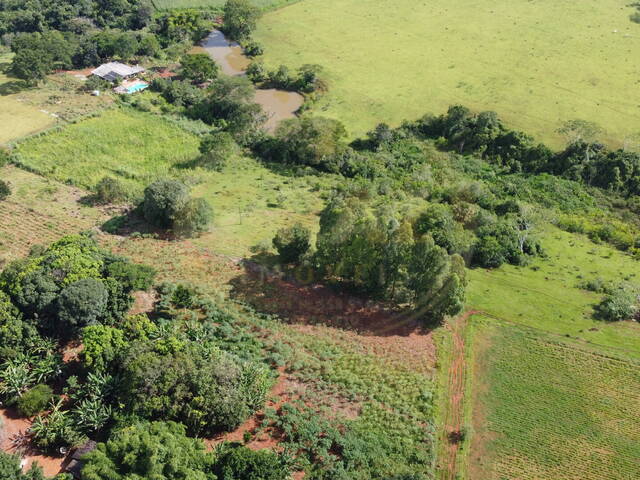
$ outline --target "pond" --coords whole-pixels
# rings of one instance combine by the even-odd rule
[[[232,76],[243,76],[251,60],[244,54],[239,44],[227,40],[222,32],[215,30],[202,42],[201,47],[220,67],[224,74]],[[272,132],[280,121],[294,117],[297,110],[302,106],[304,99],[299,93],[274,89],[256,89],[255,102],[262,106],[269,118],[265,125],[266,129]]]

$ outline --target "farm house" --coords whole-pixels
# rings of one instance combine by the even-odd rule
[[[134,76],[145,71],[141,66],[131,66],[118,62],[110,62],[101,65],[92,71],[92,74],[110,82],[115,82],[118,78],[123,80]]]

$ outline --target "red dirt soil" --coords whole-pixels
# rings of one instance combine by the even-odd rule
[[[30,419],[20,418],[15,410],[11,409],[0,409],[0,449],[5,452],[18,454],[23,460],[23,469],[28,470],[31,465],[36,461],[43,469],[45,476],[50,477],[60,473],[65,457],[53,457],[44,455],[27,442],[20,442],[26,432],[31,425]]]

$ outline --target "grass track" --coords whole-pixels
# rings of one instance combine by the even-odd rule
[[[527,1],[523,0],[432,0],[421,2],[410,0],[307,0],[265,15],[255,37],[265,45],[267,63],[297,66],[306,63],[319,63],[327,69],[332,89],[315,111],[343,120],[354,135],[361,134],[382,120],[392,124],[430,112],[441,113],[452,103],[462,103],[474,109],[494,109],[510,124],[555,145],[560,141],[555,131],[561,121],[574,118],[592,119],[607,129],[609,142],[615,143],[640,128],[640,106],[636,100],[640,91],[640,67],[636,59],[640,48],[640,27],[629,20],[628,0],[588,0],[577,2],[550,0]]]
[[[511,326],[503,326],[474,317],[473,328],[477,329],[476,336],[490,342],[490,347],[482,350],[481,369],[476,369],[475,381],[488,387],[477,389],[476,408],[481,407],[483,411],[473,414],[478,421],[486,417],[486,425],[476,422],[471,453],[471,478],[498,480],[504,478],[532,479],[632,480],[640,477],[640,432],[637,428],[637,412],[640,405],[640,370],[637,362],[597,352],[588,348],[558,341],[555,337],[527,332]]]

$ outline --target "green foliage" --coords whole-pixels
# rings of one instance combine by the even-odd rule
[[[639,298],[637,290],[630,286],[623,285],[613,291],[605,296],[601,303],[597,305],[596,310],[597,317],[606,321],[620,321],[632,319],[637,313],[639,305]]]
[[[18,408],[21,414],[27,417],[31,417],[43,411],[52,400],[53,398],[53,390],[48,385],[42,384],[38,384],[24,393],[18,400],[17,403]]]
[[[171,228],[177,213],[187,201],[188,197],[188,188],[182,182],[175,180],[158,180],[147,187],[144,192],[144,199],[142,205],[142,210],[146,221],[155,226],[162,228]]]
[[[99,202],[104,204],[119,203],[123,203],[129,198],[129,194],[123,183],[116,178],[105,176],[98,183],[95,187],[96,198]]]
[[[202,138],[199,149],[201,156],[199,163],[206,168],[217,171],[221,171],[226,165],[230,157],[239,152],[239,147],[231,135],[227,132],[214,132]]]
[[[45,480],[42,470],[37,464],[37,462],[26,472],[22,472],[21,459],[19,456],[0,451],[0,477],[4,480]]]
[[[8,295],[0,290],[0,362],[16,357],[20,353],[24,350],[34,347],[38,342],[40,337],[35,327],[32,322],[25,321],[17,308],[12,304]]]
[[[88,369],[100,372],[107,371],[123,352],[128,345],[123,331],[113,327],[101,325],[86,326],[82,331],[82,340],[84,348],[81,353],[83,363]]]
[[[184,184],[176,180],[160,180],[146,187],[142,209],[145,219],[153,225],[163,228],[172,228],[176,235],[186,237],[193,236],[206,230],[213,217],[213,211],[207,201],[201,198],[189,198],[188,189]]]
[[[220,76],[211,86],[207,97],[188,111],[189,116],[203,121],[208,124],[217,126],[230,133],[240,145],[250,145],[262,136],[261,128],[266,118],[260,106],[254,102],[255,90],[249,79],[242,77]]]
[[[307,253],[311,246],[310,239],[310,231],[299,223],[291,227],[278,230],[273,240],[273,245],[278,252],[280,259],[283,263],[297,263],[303,255]]]
[[[2,201],[8,198],[11,194],[11,190],[10,186],[6,181],[2,180],[0,180],[0,201]]]
[[[133,344],[122,364],[125,379],[122,390],[122,400],[132,412],[147,418],[157,418],[180,421],[185,424],[191,434],[208,436],[223,430],[234,429],[263,404],[269,385],[266,369],[242,363],[232,356],[221,351],[210,342],[185,342],[175,337],[169,337],[159,344],[144,342]]]
[[[156,271],[152,266],[137,264],[126,261],[115,261],[107,265],[106,270],[107,275],[115,279],[124,287],[126,291],[131,291],[148,290],[153,284],[156,275]]]
[[[47,452],[56,452],[59,448],[77,446],[87,439],[78,431],[77,426],[68,411],[62,410],[62,399],[58,403],[54,404],[52,410],[46,414],[37,416],[34,420],[30,428],[30,432],[36,445]]]
[[[257,451],[252,450],[239,444],[233,444],[223,443],[215,450],[216,458],[216,462],[213,470],[216,475],[218,480],[282,480],[288,478],[290,472],[288,467],[281,456],[276,453],[266,449]]]
[[[98,444],[96,449],[86,455],[82,475],[84,480],[125,480],[135,478],[154,478],[154,480],[172,480],[176,479],[193,480],[220,480],[212,473],[214,460],[213,454],[205,452],[203,441],[186,437],[184,426],[173,422],[154,422],[149,424],[134,424],[118,431],[105,443]]]
[[[260,16],[260,10],[253,5],[249,0],[227,0],[225,4],[223,14],[224,22],[223,26],[225,34],[230,38],[236,40],[243,40],[249,38],[256,27],[257,21]]]
[[[19,351],[12,357],[3,362],[0,366],[0,394],[7,403],[11,404],[32,387],[40,383],[45,383],[58,377],[62,372],[62,361],[60,355],[55,353],[53,344],[43,339],[39,338],[34,341],[32,346],[23,346],[23,351]]]
[[[218,75],[219,67],[205,52],[200,54],[192,54],[184,56],[181,61],[181,72],[183,77],[196,83],[201,83],[214,80]]]
[[[284,163],[307,165],[326,170],[331,170],[330,164],[343,148],[346,131],[342,123],[336,120],[320,117],[309,117],[305,117],[286,120],[280,123],[275,133],[276,141],[268,155],[274,160]]]
[[[411,223],[394,212],[382,210],[370,212],[359,202],[335,198],[322,213],[320,231],[318,235],[316,260],[326,277],[344,282],[368,294],[398,301],[412,301],[423,319],[438,322],[446,315],[452,315],[461,311],[464,299],[465,279],[464,261],[458,256],[449,256],[443,248],[437,246],[429,235],[415,237]]]
[[[173,230],[176,235],[180,237],[192,237],[207,231],[209,226],[213,219],[214,214],[213,210],[208,201],[202,198],[189,198],[181,207],[177,212],[173,224]]]
[[[68,328],[75,329],[98,322],[104,318],[107,312],[107,303],[109,298],[109,294],[103,282],[93,278],[88,278],[74,282],[63,289],[60,293],[58,301],[58,318],[63,324],[57,327],[61,332]]]

